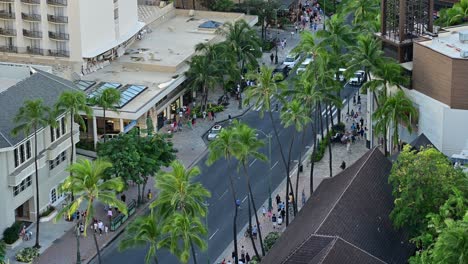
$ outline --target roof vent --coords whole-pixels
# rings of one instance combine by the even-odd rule
[[[468,50],[461,50],[460,53],[460,57],[464,58],[468,58]]]
[[[462,42],[468,41],[468,31],[460,31],[459,34],[459,40]]]

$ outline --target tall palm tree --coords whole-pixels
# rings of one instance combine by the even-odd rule
[[[364,69],[368,81],[372,80],[371,73],[374,73],[378,68],[382,62],[383,53],[380,41],[375,37],[369,34],[366,34],[358,36],[356,45],[350,47],[350,51],[347,56],[348,64],[347,62],[348,71],[355,72],[356,70],[360,70]]]
[[[218,81],[217,71],[218,71],[217,65],[207,56],[203,55],[195,55],[189,63],[190,67],[188,71],[185,73],[188,79],[191,80],[190,84],[193,90],[197,90],[202,86],[202,101],[201,106],[202,111],[206,110],[206,108],[208,97],[208,92],[210,88],[214,88],[214,86]]]
[[[0,242],[0,264],[5,264],[6,262],[6,244],[2,239]]]
[[[49,107],[44,105],[42,99],[37,99],[35,100],[28,100],[19,108],[18,112],[14,118],[14,122],[18,125],[12,130],[12,135],[16,136],[21,133],[27,138],[32,132],[34,137],[34,153],[35,175],[35,184],[36,194],[35,198],[36,202],[36,241],[34,247],[40,248],[39,239],[40,208],[39,201],[39,175],[37,159],[38,159],[38,141],[37,136],[39,129],[44,128],[49,125],[53,127],[57,125],[53,111]]]
[[[71,165],[67,169],[74,177],[68,176],[59,187],[59,193],[74,193],[76,199],[60,210],[55,219],[56,221],[60,219],[65,215],[70,216],[75,213],[82,204],[86,202],[86,216],[84,220],[84,226],[87,227],[94,215],[94,202],[98,201],[102,203],[116,208],[125,215],[127,214],[127,208],[125,203],[116,198],[116,194],[124,189],[125,184],[121,177],[106,179],[105,172],[108,168],[112,167],[111,163],[101,159],[91,161],[83,159]],[[99,264],[101,262],[101,258],[99,246],[98,246],[95,232],[93,232],[93,236],[98,255]],[[81,263],[78,243],[77,248],[77,263]],[[87,235],[86,228],[83,236]]]
[[[234,155],[238,150],[239,144],[236,144],[236,138],[235,131],[231,128],[227,128],[222,130],[217,138],[208,145],[209,151],[207,162],[208,165],[212,165],[216,161],[223,158],[227,161],[229,169],[231,160],[234,156]],[[234,211],[233,222],[233,231],[234,249],[234,253],[235,263],[238,263],[238,256],[237,233],[237,221],[238,207],[236,203],[237,197],[233,178],[231,173],[228,173],[229,180],[232,197]]]
[[[358,26],[362,29],[370,29],[373,27],[369,27],[369,23],[375,19],[379,15],[380,9],[380,0],[369,0],[351,1],[353,0],[344,2],[344,7],[342,11],[342,14],[352,13],[354,18],[353,21],[354,26]]]
[[[172,172],[162,172],[157,174],[155,186],[160,191],[157,199],[150,204],[150,208],[158,207],[163,218],[167,218],[171,215],[178,211],[182,211],[190,216],[205,216],[207,212],[207,208],[204,204],[205,200],[211,196],[210,192],[204,188],[202,184],[194,181],[194,178],[201,173],[200,169],[196,166],[192,168],[188,169],[179,161],[176,160],[171,163]]]
[[[94,105],[101,107],[103,109],[104,127],[104,142],[106,142],[106,111],[109,110],[116,112],[118,112],[116,106],[119,102],[121,97],[120,91],[116,89],[110,88],[108,88],[104,90],[103,89],[102,93],[95,97],[91,99],[91,103]],[[96,129],[98,128],[93,128]]]
[[[296,131],[302,134],[301,139],[301,145],[304,145],[305,136],[304,129],[311,120],[309,116],[309,110],[304,106],[303,102],[296,99],[294,99],[284,107],[285,111],[282,111],[280,118],[285,128],[293,125]],[[295,191],[293,193],[293,201],[294,211],[297,212],[297,204],[299,177],[299,168],[302,164],[302,149],[299,153],[298,166],[296,181]],[[293,143],[295,139],[295,134],[293,133],[291,138],[291,142],[290,147],[288,153],[288,170],[290,170],[291,159],[291,155]],[[289,184],[287,184],[286,193],[286,201],[288,201],[289,189]],[[286,205],[286,212],[290,212],[288,210],[289,203],[288,202]],[[286,216],[286,221],[288,224],[289,217],[289,213]],[[286,181],[290,181],[290,177],[287,177]]]
[[[55,109],[59,112],[69,113],[71,118],[70,119],[70,125],[71,131],[70,135],[71,149],[70,160],[70,164],[72,164],[74,160],[74,149],[75,147],[73,138],[73,134],[74,122],[77,122],[86,132],[86,126],[83,118],[79,113],[85,113],[89,118],[92,114],[92,109],[87,104],[87,100],[86,96],[83,92],[79,91],[64,91],[60,96],[58,100],[55,105]]]
[[[145,263],[147,264],[151,263],[151,260],[154,260],[154,263],[158,264],[158,260],[156,252],[158,248],[158,244],[162,237],[162,222],[153,208],[149,215],[140,216],[133,221],[126,227],[125,232],[125,238],[120,242],[119,246],[119,250],[122,251],[134,247],[144,247],[149,245],[148,251],[145,257]]]
[[[408,99],[402,90],[398,90],[395,94],[385,99],[384,104],[373,114],[376,119],[376,130],[381,131],[387,131],[390,125],[393,125],[393,133],[392,137],[393,145],[398,144],[399,138],[399,133],[398,124],[403,124],[407,129],[409,133],[412,133],[412,129],[411,118],[417,118],[417,111],[413,105],[412,101]]]
[[[264,249],[260,223],[258,218],[257,209],[254,199],[250,181],[250,176],[248,173],[247,166],[249,159],[254,158],[262,161],[267,160],[266,156],[259,152],[258,149],[264,146],[264,142],[258,139],[255,129],[250,128],[248,125],[235,121],[234,124],[234,128],[236,136],[236,143],[238,146],[234,154],[237,159],[242,167],[246,180],[249,199],[250,200],[249,207],[251,203],[253,209],[258,230],[260,245],[262,251],[262,255],[265,256],[265,249]],[[259,255],[254,242],[252,234],[250,236],[252,243],[256,256],[260,259]],[[252,231],[251,214],[249,209],[249,227]]]
[[[162,229],[162,233],[169,234],[158,243],[158,247],[168,247],[172,253],[177,256],[182,263],[187,263],[189,260],[191,252],[194,263],[197,264],[197,260],[195,252],[195,246],[199,247],[202,250],[206,250],[207,246],[206,241],[202,238],[206,235],[207,231],[206,227],[201,222],[199,216],[191,216],[185,212],[176,212],[167,220],[167,224]]]

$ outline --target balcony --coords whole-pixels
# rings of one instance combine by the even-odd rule
[[[54,6],[67,6],[67,0],[47,0],[47,4]]]
[[[23,20],[33,22],[40,22],[41,20],[41,15],[39,14],[34,14],[22,13],[21,15]]]
[[[69,57],[69,51],[67,50],[48,50],[48,54],[47,54],[48,56],[61,57]]]
[[[62,16],[48,15],[47,18],[48,16],[48,21],[52,23],[61,24],[69,23],[68,22],[68,17],[66,16]]]
[[[0,0],[0,3],[14,3],[15,0]]]
[[[18,48],[15,46],[9,45],[11,46],[0,46],[0,52],[18,53]]]
[[[34,5],[38,5],[40,4],[40,0],[20,0],[22,3],[27,4]]]
[[[49,32],[49,38],[54,40],[61,41],[65,41],[69,40],[69,34],[65,33],[58,33],[50,31]]]
[[[28,46],[26,49],[26,53],[36,55],[44,55],[44,50],[40,48],[37,48]]]
[[[1,36],[10,37],[15,37],[17,34],[16,29],[8,29],[0,28],[0,34]]]
[[[38,31],[32,31],[24,29],[23,30],[23,36],[28,38],[37,39],[41,39],[42,37],[42,32]]]
[[[11,13],[4,10],[0,10],[0,19],[5,20],[14,20],[15,18],[15,13]]]

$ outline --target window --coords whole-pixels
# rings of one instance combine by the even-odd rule
[[[19,166],[27,161],[32,157],[31,140],[27,140],[26,142],[20,145],[16,148],[14,150],[14,156],[15,168]]]
[[[55,141],[55,137],[54,128],[52,127],[50,127],[50,130],[51,142],[54,142]]]
[[[53,160],[50,160],[49,163],[49,170],[53,170],[55,168],[55,164]]]
[[[61,124],[61,132],[63,136],[66,132],[65,118],[62,118],[60,122]]]
[[[23,180],[21,182],[19,185],[13,187],[14,196],[16,196],[20,193],[26,189],[27,189],[27,187],[31,186],[32,182],[32,175],[29,176]]]
[[[65,161],[66,159],[66,151],[65,151],[60,154],[61,158],[61,161]]]
[[[56,156],[54,159],[50,160],[49,161],[49,170],[53,170],[54,168],[58,166],[64,161],[66,161],[67,154],[66,151],[63,151],[63,152]]]
[[[57,119],[58,125],[55,129],[51,127],[50,126],[51,142],[53,142],[58,139],[62,136],[66,134],[66,126],[65,121],[66,123],[65,117],[63,117],[58,120]]]
[[[114,20],[117,20],[119,18],[119,14],[118,10],[120,9],[117,8],[115,9],[114,10]]]
[[[57,193],[56,188],[53,188],[51,191],[50,195],[50,199],[51,203],[55,203],[57,200]]]

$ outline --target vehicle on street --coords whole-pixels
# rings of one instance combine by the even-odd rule
[[[288,54],[284,62],[283,61],[283,65],[286,65],[290,67],[290,68],[294,68],[295,65],[299,62],[301,57],[300,54],[296,53],[290,53],[292,54]]]
[[[278,82],[282,81],[288,76],[291,69],[289,66],[283,64],[278,66],[273,70],[273,77],[275,77],[275,75],[282,74],[282,78],[280,78],[276,79],[276,82]]]
[[[210,129],[210,130],[208,134],[208,137],[207,137],[209,141],[215,140],[219,135],[220,131],[221,133],[222,127],[221,125],[216,125],[214,126]]]
[[[306,58],[297,69],[296,72],[296,74],[300,74],[301,72],[305,71],[307,67],[313,60],[311,57],[310,58]]]
[[[345,76],[345,73],[346,69],[344,68],[339,68],[338,73],[339,71],[338,76],[338,78],[340,82],[344,82],[346,80],[344,74]]]
[[[363,84],[366,80],[365,79],[365,72],[361,70],[355,72],[355,76],[349,80],[349,84],[354,85],[359,85]]]

